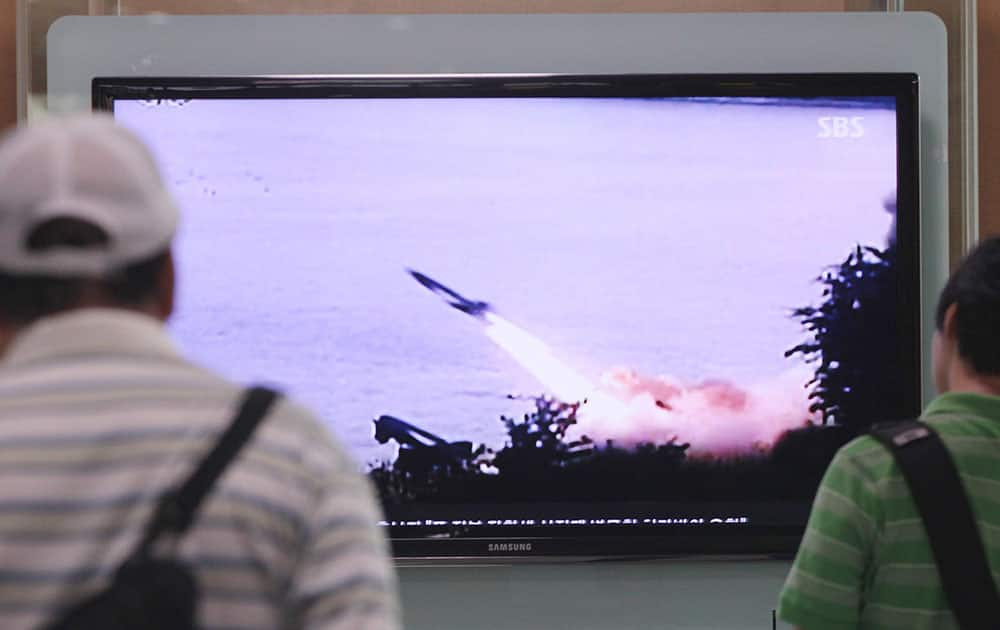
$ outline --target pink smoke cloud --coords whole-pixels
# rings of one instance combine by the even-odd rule
[[[608,371],[595,383],[558,358],[551,348],[540,339],[495,313],[487,312],[484,317],[486,335],[531,374],[556,398],[571,403],[586,401],[577,414],[578,424],[566,433],[569,440],[578,440],[585,436],[600,445],[610,440],[624,448],[646,443],[661,445],[673,442],[690,444],[689,455],[723,456],[768,451],[784,431],[803,426],[816,418],[809,411],[807,384],[812,375],[807,366],[800,366],[770,379],[749,385],[738,385],[723,381],[707,381],[691,384],[665,376],[649,377],[630,369],[620,368]]]
[[[610,440],[621,447],[632,447],[642,443],[665,444],[673,442],[690,444],[689,455],[726,456],[768,451],[785,431],[801,427],[817,419],[809,410],[808,391],[805,386],[812,373],[806,368],[792,369],[772,379],[744,386],[722,381],[708,381],[690,384],[666,376],[648,377],[629,369],[618,368],[604,374],[595,392],[582,407],[570,437],[577,440],[584,435],[601,445]]]

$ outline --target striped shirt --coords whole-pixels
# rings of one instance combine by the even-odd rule
[[[871,437],[861,437],[844,447],[834,459],[821,483],[804,537],[780,599],[780,617],[807,630],[854,628],[925,630],[958,628],[946,601],[925,530],[907,486],[890,452]],[[979,525],[994,578],[1000,584],[1000,398],[961,392],[943,395],[930,404],[922,418],[937,430],[956,464]]]
[[[2,628],[33,628],[79,598],[100,588],[134,545],[160,494],[186,477],[230,421],[243,394],[239,388],[181,358],[159,321],[119,310],[86,309],[44,319],[17,336],[0,363],[0,621]],[[399,627],[395,582],[385,542],[376,525],[379,514],[370,488],[351,459],[309,413],[282,398],[202,506],[193,528],[176,544],[176,553],[194,570],[201,589],[200,622],[204,628],[252,628],[393,629]]]

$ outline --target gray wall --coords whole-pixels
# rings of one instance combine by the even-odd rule
[[[400,576],[405,626],[409,630],[621,630],[667,628],[674,630],[771,629],[771,613],[790,563],[776,560],[719,558],[551,565],[422,567],[401,567]]]

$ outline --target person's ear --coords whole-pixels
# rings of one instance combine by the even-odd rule
[[[957,303],[953,303],[948,306],[945,312],[941,333],[943,337],[953,342],[957,340]]]

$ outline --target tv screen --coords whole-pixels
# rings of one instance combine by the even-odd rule
[[[820,479],[835,450],[874,423],[919,413],[916,77],[908,75],[627,76],[296,77],[95,79],[94,102],[149,141],[185,214],[176,243],[180,290],[171,329],[188,356],[236,380],[277,382],[317,412],[353,455],[382,498],[386,527],[399,556],[595,556],[700,552],[774,552],[794,550]]]

